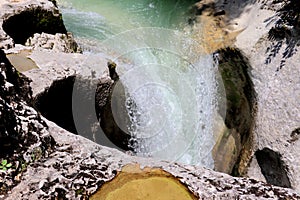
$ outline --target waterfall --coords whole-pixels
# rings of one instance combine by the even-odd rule
[[[145,4],[135,3],[129,0],[119,4],[110,4],[114,12],[119,12],[121,16],[127,16],[121,19],[115,19],[118,13],[113,13],[114,16],[106,17],[107,13],[102,13],[101,9],[97,11],[94,7],[109,6],[107,0],[103,4],[90,0],[90,5],[85,7],[74,0],[64,0],[63,17],[68,29],[73,32],[80,42],[93,54],[104,52],[118,65],[118,71],[120,78],[113,91],[112,98],[117,98],[114,92],[124,85],[126,93],[126,109],[131,123],[124,127],[117,121],[121,129],[132,136],[131,143],[137,156],[152,157],[165,160],[176,161],[213,168],[213,162],[211,151],[215,142],[213,136],[214,118],[218,108],[217,94],[218,90],[217,83],[217,68],[214,64],[212,56],[205,53],[201,46],[200,41],[196,41],[186,32],[182,31],[181,25],[175,19],[178,12],[168,14],[167,25],[161,25],[156,15],[166,18],[163,7],[157,7],[159,1],[143,1]],[[182,10],[188,10],[188,6],[179,7],[178,3],[168,5],[171,11],[172,6],[176,6]],[[112,107],[113,115],[121,114]],[[177,24],[174,29],[174,20]],[[125,13],[125,8],[130,11]],[[145,17],[140,17],[142,12]],[[122,11],[122,5],[125,7]],[[130,21],[125,23],[126,19]]]

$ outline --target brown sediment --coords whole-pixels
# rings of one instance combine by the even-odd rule
[[[118,173],[116,177],[102,186],[99,191],[89,198],[92,200],[136,200],[140,199],[149,200],[193,200],[198,199],[188,189],[188,188],[172,175],[165,171],[161,169],[157,168],[145,168],[141,170],[139,165],[128,165],[123,167],[122,171]]]
[[[198,41],[201,40],[201,44],[204,48],[205,53],[213,53],[218,50],[224,48],[228,47],[233,46],[236,40],[236,37],[244,30],[237,30],[233,31],[229,29],[232,29],[227,25],[225,21],[226,17],[224,16],[213,16],[213,14],[209,12],[203,12],[203,14],[196,17],[196,19],[197,23],[194,25],[193,30],[193,36],[197,42]]]
[[[201,20],[202,20],[204,25],[203,28],[203,35],[205,36],[203,39],[203,45],[207,53],[212,53],[219,49],[228,47],[233,45],[239,33],[240,33],[244,30],[230,32],[220,25],[218,24],[219,22],[214,17],[210,16],[201,16]]]
[[[27,57],[31,54],[31,51],[29,50],[23,50],[18,53],[16,53],[8,54],[7,57],[11,63],[18,71],[23,72],[36,68],[38,68],[38,67],[34,61]]]

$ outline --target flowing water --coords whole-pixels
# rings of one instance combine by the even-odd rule
[[[164,1],[156,0],[142,0],[138,1],[128,0],[61,0],[57,2],[61,7],[65,24],[68,30],[72,32],[86,53],[97,55],[105,54],[117,63],[121,82],[125,86],[127,95],[126,108],[131,124],[121,129],[132,136],[131,147],[135,149],[135,153],[139,156],[148,156],[173,161],[177,161],[209,167],[213,167],[211,151],[215,142],[213,136],[214,116],[218,109],[217,92],[217,71],[211,55],[207,55],[201,46],[201,41],[194,38],[184,29],[187,25],[188,11],[195,1],[168,0]],[[117,98],[114,92],[112,98]]]

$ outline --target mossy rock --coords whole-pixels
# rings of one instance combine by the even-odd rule
[[[251,79],[249,75],[250,66],[249,62],[245,56],[238,49],[232,48],[226,48],[218,51],[219,59],[219,70],[221,74],[223,81],[225,89],[227,101],[227,106],[225,122],[226,127],[229,129],[229,134],[235,138],[236,147],[236,152],[239,156],[232,173],[235,175],[242,175],[245,169],[241,170],[238,170],[241,161],[243,156],[241,154],[245,151],[245,147],[250,148],[251,138],[251,131],[253,124],[253,120],[255,113],[254,109],[255,101],[255,93]]]

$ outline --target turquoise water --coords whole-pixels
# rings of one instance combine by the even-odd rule
[[[121,82],[125,86],[127,94],[126,107],[131,123],[128,127],[121,127],[132,136],[135,152],[139,156],[148,156],[160,159],[183,162],[213,168],[213,162],[211,153],[214,143],[213,134],[214,118],[218,105],[217,97],[216,68],[211,55],[206,54],[201,45],[201,40],[195,41],[187,29],[188,11],[195,1],[155,1],[145,0],[141,1],[123,0],[98,1],[94,0],[60,0],[59,4],[63,13],[63,18],[67,29],[73,33],[85,51],[94,54],[103,53],[117,63]],[[130,102],[135,102],[134,108]]]
[[[160,1],[146,0],[141,1],[131,0],[84,0],[86,1],[78,0],[60,0],[59,3],[63,8],[64,18],[67,29],[72,31],[76,36],[83,37],[100,39],[104,39],[118,33],[135,28],[144,27],[159,27],[176,29],[180,29],[186,22],[189,8],[197,1],[171,0]]]

